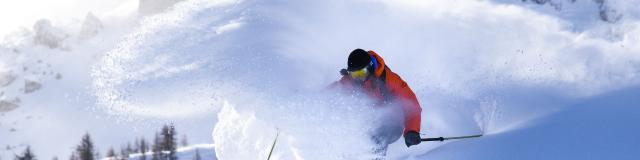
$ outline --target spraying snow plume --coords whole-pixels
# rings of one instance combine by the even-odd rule
[[[216,146],[216,152],[219,159],[266,159],[277,133],[279,137],[272,157],[276,159],[299,159],[303,158],[322,159],[355,159],[372,158],[376,156],[373,152],[375,145],[370,138],[373,128],[384,115],[392,112],[387,110],[372,110],[362,103],[348,103],[347,98],[341,98],[337,95],[324,97],[317,94],[313,100],[306,95],[298,98],[285,98],[286,102],[276,102],[258,103],[253,105],[245,103],[239,103],[236,107],[227,102],[219,114],[219,121],[215,128],[213,135]]]
[[[576,32],[571,22],[521,7],[485,1],[295,1],[217,1],[191,0],[179,3],[170,11],[147,18],[138,29],[105,56],[93,70],[94,92],[105,109],[114,114],[127,116],[182,117],[212,114],[216,110],[221,110],[214,135],[218,157],[223,159],[264,158],[268,146],[279,127],[284,140],[275,156],[285,159],[313,159],[330,155],[329,159],[346,159],[364,156],[370,144],[364,144],[362,131],[376,112],[356,107],[362,104],[333,99],[339,96],[321,92],[326,85],[338,78],[337,70],[344,66],[347,53],[354,48],[372,49],[381,54],[392,69],[403,77],[413,89],[423,106],[423,130],[427,135],[458,134],[474,132],[500,133],[557,109],[572,99],[591,96],[638,84],[640,59],[639,50],[640,23],[630,15],[614,24],[604,23]],[[614,39],[590,33],[602,30],[603,26],[622,38]],[[306,139],[310,136],[332,144],[320,150]],[[403,157],[402,146],[398,143],[391,148],[390,157]],[[354,152],[335,154],[355,145],[361,147]]]

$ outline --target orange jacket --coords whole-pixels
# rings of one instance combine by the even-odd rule
[[[392,102],[402,107],[405,114],[405,120],[404,133],[411,131],[420,132],[421,114],[421,107],[415,95],[405,81],[401,79],[398,75],[390,70],[385,64],[383,59],[378,54],[373,51],[367,51],[371,56],[376,59],[377,63],[374,73],[374,78],[369,78],[362,83],[362,90],[372,97],[377,99],[384,103],[390,103]],[[345,87],[356,87],[358,84],[349,76],[347,75],[342,77],[339,81],[334,83],[329,87],[334,87],[338,85]]]

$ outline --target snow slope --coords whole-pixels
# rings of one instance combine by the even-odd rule
[[[373,156],[368,154],[372,146],[361,141],[366,141],[368,126],[375,126],[375,115],[388,112],[360,108],[362,102],[352,102],[332,92],[323,92],[323,87],[338,78],[336,71],[340,69],[348,52],[356,47],[377,50],[387,61],[413,88],[424,106],[423,131],[428,136],[462,135],[484,132],[489,137],[518,131],[523,125],[535,122],[560,110],[576,108],[571,106],[602,94],[638,85],[638,21],[632,15],[614,25],[592,18],[593,27],[576,29],[572,22],[520,6],[483,1],[424,2],[410,1],[325,1],[321,2],[257,1],[204,1],[192,0],[178,5],[175,10],[149,19],[120,46],[111,51],[95,71],[97,93],[107,108],[121,114],[134,115],[164,115],[165,109],[155,110],[147,106],[157,106],[158,100],[147,97],[162,97],[160,104],[208,99],[222,107],[213,135],[219,159],[263,159],[276,132],[280,132],[279,148],[274,152],[278,159],[355,159]],[[422,156],[440,145],[436,143],[423,145],[407,149],[399,143],[392,145],[389,158],[400,159]],[[174,115],[197,110],[198,103],[192,108],[183,108]],[[609,34],[598,34],[602,28],[608,28]],[[445,155],[458,155],[453,151],[445,150]],[[173,95],[165,94],[170,89]]]
[[[214,127],[210,125],[215,119],[215,111],[205,116],[193,115],[187,118],[145,117],[120,117],[112,115],[96,107],[96,99],[90,89],[92,84],[91,68],[105,53],[113,48],[144,18],[137,14],[137,1],[123,1],[95,2],[71,0],[67,1],[57,1],[55,5],[46,6],[49,2],[36,3],[32,1],[0,1],[0,8],[15,7],[20,9],[0,10],[3,16],[15,16],[31,24],[14,23],[9,19],[3,19],[2,27],[21,26],[20,28],[12,28],[0,40],[0,159],[13,159],[15,154],[21,153],[28,144],[39,159],[50,159],[54,158],[67,159],[85,132],[90,133],[98,151],[104,154],[111,147],[117,148],[144,135],[148,141],[163,124],[174,123],[181,137],[187,135],[190,143],[211,143],[210,132]],[[48,14],[50,16],[34,17],[30,15]],[[85,8],[73,10],[67,8],[80,6]],[[39,11],[41,4],[48,8]],[[6,31],[0,29],[1,35]],[[35,26],[35,22],[43,22]],[[50,46],[46,44],[59,44]]]
[[[587,98],[567,107],[561,111],[545,116],[536,119],[518,127],[518,128],[508,132],[487,135],[482,138],[466,141],[451,142],[447,144],[416,157],[418,159],[633,159],[640,156],[640,140],[637,136],[640,126],[631,124],[639,120],[640,109],[636,106],[640,101],[640,93],[636,87]]]
[[[176,151],[176,156],[178,159],[187,160],[195,160],[196,152],[197,151],[200,156],[201,160],[216,160],[216,155],[214,151],[214,148],[213,144],[193,144],[195,145],[191,145],[177,148]],[[141,159],[142,154],[138,153],[134,154],[129,154],[129,159],[133,160],[137,160]],[[143,155],[145,155],[145,159],[149,159],[153,156],[153,152],[148,152]],[[113,160],[117,158],[118,157],[105,157],[100,159],[104,160]]]
[[[181,159],[190,160],[188,159],[194,160],[196,151],[197,150],[202,160],[216,160],[216,156],[214,150],[214,146],[211,144],[197,144],[195,145],[191,145],[187,147],[182,147],[177,149],[177,155],[179,159]]]
[[[189,132],[211,131],[217,159],[265,159],[267,151],[277,132],[280,138],[273,154],[275,159],[362,159],[374,156],[369,153],[372,146],[367,140],[368,131],[393,110],[373,110],[366,107],[369,100],[337,94],[323,88],[338,78],[338,70],[344,67],[348,52],[355,48],[376,50],[392,69],[403,77],[416,93],[423,107],[422,133],[428,137],[486,133],[485,137],[472,140],[422,144],[408,149],[400,142],[391,145],[388,159],[552,159],[609,158],[627,159],[634,156],[639,138],[630,137],[640,131],[637,127],[623,124],[635,121],[640,69],[640,27],[638,10],[627,6],[637,6],[638,1],[606,1],[608,7],[614,8],[623,17],[614,23],[601,21],[594,1],[564,2],[561,11],[552,6],[499,0],[493,1],[462,0],[458,1],[367,1],[363,0],[343,1],[334,0],[322,1],[188,0],[178,4],[169,11],[145,18],[139,23],[118,19],[105,21],[106,34],[98,34],[92,45],[65,41],[73,53],[96,52],[77,65],[61,65],[72,57],[59,56],[57,66],[67,66],[69,75],[78,75],[77,81],[46,82],[39,97],[25,102],[6,119],[19,119],[18,111],[29,111],[26,106],[35,106],[34,101],[48,101],[47,96],[59,94],[46,87],[68,85],[75,89],[66,91],[80,93],[75,103],[57,102],[61,106],[71,104],[79,109],[88,106],[94,115],[107,115],[106,120],[94,120],[87,124],[105,122],[114,126],[111,121],[134,121],[136,126],[149,126],[145,122],[151,120],[175,120],[188,125]],[[26,53],[38,53],[46,49],[24,45],[4,45],[1,53],[18,57],[12,48],[26,48]],[[15,71],[23,64],[37,63],[37,54],[27,61],[14,64],[13,58],[0,57],[8,70]],[[100,128],[103,139],[119,139],[104,128]],[[610,140],[579,141],[600,136],[610,136]],[[11,100],[20,90],[14,88],[14,93],[3,96],[3,100]],[[42,133],[36,126],[30,132],[34,138]],[[119,26],[129,26],[135,29],[110,30]],[[66,108],[53,115],[63,115],[70,110],[78,110]],[[83,72],[73,74],[74,68],[83,68]],[[536,138],[551,136],[556,138],[541,140]],[[612,122],[614,128],[600,122]],[[122,41],[117,35],[128,35]],[[588,154],[579,154],[583,151],[593,151]],[[44,114],[53,111],[44,108]]]

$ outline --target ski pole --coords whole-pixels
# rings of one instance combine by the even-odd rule
[[[277,141],[279,135],[279,131],[277,128],[276,132],[276,136],[271,146],[271,148],[268,155],[267,160],[270,160],[271,157]]]
[[[455,137],[445,137],[429,138],[424,138],[420,140],[422,141],[441,141],[457,139],[458,139],[475,138],[483,136],[482,134],[480,134],[476,135],[463,136]]]

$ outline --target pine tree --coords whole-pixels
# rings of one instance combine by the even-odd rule
[[[133,150],[132,153],[138,153],[140,148],[140,142],[139,138],[136,138],[134,142]]]
[[[131,143],[129,142],[127,142],[126,150],[128,154],[133,153],[134,153],[132,148],[131,147]]]
[[[117,159],[116,154],[112,146],[107,152],[106,157],[106,158],[113,159],[111,160],[116,159]]]
[[[83,137],[81,141],[81,144],[78,145],[76,149],[77,154],[77,158],[80,160],[95,160],[97,156],[97,154],[98,153],[94,152],[94,146],[89,134],[87,132]]]
[[[129,158],[129,153],[125,147],[122,147],[120,153],[121,154],[119,158],[121,159],[119,160],[128,160]]]
[[[175,128],[173,124],[169,124],[171,125],[164,125],[161,133],[163,141],[162,146],[162,151],[168,151],[169,153],[165,155],[165,159],[162,160],[177,160],[176,152],[177,148],[175,136],[176,134]]]
[[[148,150],[148,145],[144,138],[145,137],[142,137],[139,142],[140,146],[139,147],[140,154],[141,152],[140,160],[146,160],[146,153]]]
[[[181,140],[181,145],[184,147],[188,146],[188,143],[187,136],[188,135],[184,134]]]
[[[201,160],[201,155],[200,157],[199,151],[200,150],[196,149],[195,154],[193,160]]]
[[[152,160],[161,160],[162,156],[161,147],[161,143],[162,143],[160,138],[157,132],[154,136],[154,140],[151,148],[152,154]]]
[[[171,141],[169,145],[167,146],[169,147],[168,150],[170,151],[169,158],[171,160],[178,160],[177,153],[178,144],[177,143],[177,134],[178,136],[176,129],[175,130],[175,126],[172,122],[172,124],[170,124],[170,137]]]
[[[27,145],[27,147],[23,153],[21,154],[23,155],[17,155],[15,156],[15,160],[36,160],[36,158],[34,154],[32,152],[29,145],[28,147]]]

